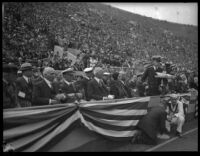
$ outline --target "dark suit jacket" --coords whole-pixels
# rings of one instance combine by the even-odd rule
[[[87,94],[90,101],[92,99],[99,100],[103,100],[104,95],[105,96],[108,96],[109,93],[104,83],[101,87],[98,82],[93,78],[93,79],[88,82],[87,90]]]
[[[49,103],[49,99],[53,99],[56,94],[56,92],[54,84],[52,84],[52,88],[49,87],[45,81],[46,80],[43,80],[34,85],[33,90],[33,96],[32,94],[33,100],[33,105],[48,105]]]
[[[161,82],[161,79],[155,77],[157,71],[158,72],[162,72],[162,70],[163,69],[159,68],[156,70],[152,67],[154,66],[150,66],[150,67],[146,69],[141,79],[143,81],[145,81],[148,77],[149,92],[153,95],[159,94],[159,93],[158,89]]]
[[[23,77],[19,77],[16,81],[17,94],[18,96],[18,94],[20,91],[24,93],[25,93],[25,97],[23,98],[19,96],[16,97],[18,97],[18,100],[21,105],[23,105],[22,103],[26,102],[30,103],[30,107],[31,106],[32,100],[32,96],[33,86],[31,80],[30,83],[27,83],[25,79]]]
[[[87,102],[89,100],[87,92],[88,93],[87,89],[88,83],[88,82],[91,80],[84,77],[82,80],[78,81],[78,85],[81,86],[79,87],[84,89],[85,100],[86,98]]]
[[[165,108],[159,107],[152,107],[145,116],[140,119],[138,124],[137,127],[150,137],[152,139],[156,142],[157,138],[157,133],[159,132],[161,133],[166,132],[165,123],[166,118],[167,114],[164,109]]]
[[[110,94],[115,96],[115,99],[119,99],[129,97],[130,93],[128,89],[127,87],[126,89],[126,87],[123,83],[118,80],[113,80],[112,82],[111,80],[110,87]]]
[[[62,93],[68,94],[72,93],[76,93],[77,92],[76,89],[75,84],[74,87],[71,83],[70,85],[66,84],[63,80],[60,84],[60,87],[59,88],[61,89]]]

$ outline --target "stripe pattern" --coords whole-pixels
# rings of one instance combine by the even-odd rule
[[[48,106],[46,107],[29,108],[20,110],[14,109],[9,111],[5,111],[3,115],[4,117],[4,127],[3,136],[4,140],[8,143],[13,147],[14,147],[15,151],[24,151],[31,152],[40,151],[47,146],[60,134],[64,132],[67,133],[70,127],[74,122],[78,121],[77,109],[74,104],[72,105],[61,105],[56,107],[56,105],[51,107]]]
[[[136,128],[137,125],[139,121],[143,116],[147,114],[147,110],[149,101],[150,101],[150,97],[144,97],[146,98],[130,99],[124,100],[122,101],[112,102],[108,104],[106,103],[96,103],[84,104],[80,106],[80,109],[79,116],[83,125],[89,130],[97,133],[109,139],[120,140],[125,139],[129,139],[134,135]]]
[[[63,104],[42,106],[22,108],[8,109],[3,110],[3,139],[9,144],[17,151],[26,151],[30,152],[41,151],[46,151],[58,143],[61,139],[70,134],[75,127],[81,125],[91,132],[105,137],[109,139],[116,140],[120,140],[124,139],[129,140],[134,134],[137,127],[138,122],[143,116],[147,114],[147,110],[149,103],[151,97],[135,98],[112,100],[103,101],[87,102],[83,102],[78,104]]]

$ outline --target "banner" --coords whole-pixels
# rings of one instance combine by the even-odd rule
[[[74,132],[77,126],[81,126],[90,132],[98,134],[109,139],[116,140],[130,140],[135,133],[136,127],[139,121],[143,116],[147,114],[147,108],[152,106],[150,105],[151,97],[134,97],[136,98],[121,99],[101,101],[96,101],[82,102],[78,104],[72,103],[52,105],[41,106],[20,108],[6,109],[3,110],[3,140],[13,147],[17,151],[31,152],[40,151],[47,151],[51,149],[57,147],[54,145],[58,145],[64,148],[67,145],[61,143],[67,142],[66,137]],[[180,96],[186,100],[190,98],[191,94],[181,94]],[[70,150],[72,148],[69,143],[66,149]],[[78,136],[74,136],[70,138],[76,137],[73,139],[78,140]],[[160,105],[159,101],[157,105]],[[66,141],[62,141],[63,138]],[[73,145],[77,147],[79,145]]]

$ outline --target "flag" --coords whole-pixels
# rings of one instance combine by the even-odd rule
[[[126,140],[131,139],[136,131],[136,127],[139,121],[143,116],[147,114],[147,110],[150,99],[150,97],[144,97],[146,98],[126,99],[108,102],[103,102],[87,103],[81,106],[80,108],[80,112],[79,116],[84,126],[89,130],[97,133],[109,139],[119,140],[126,139]]]
[[[17,152],[55,151],[71,151],[101,136],[107,139],[119,141],[126,140],[130,140],[136,132],[137,126],[138,123],[143,116],[147,114],[147,108],[150,107],[150,103],[151,97],[138,97],[134,98],[120,99],[101,101],[90,101],[78,103],[72,103],[52,105],[7,109],[3,109],[3,140],[13,148]],[[181,94],[180,96],[186,99],[189,98],[190,94]]]

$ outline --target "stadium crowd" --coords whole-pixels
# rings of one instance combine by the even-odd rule
[[[198,81],[196,44],[186,39],[179,38],[168,32],[163,32],[161,38],[150,38],[155,30],[146,28],[137,23],[130,23],[124,24],[125,21],[110,17],[106,13],[90,7],[83,7],[84,4],[64,3],[64,7],[59,2],[55,8],[51,7],[51,3],[42,3],[38,4],[32,3],[11,3],[4,6],[3,41],[3,108],[12,108],[76,102],[82,101],[103,100],[150,96],[162,95],[176,93],[184,93],[188,92],[192,89],[198,90]],[[77,57],[74,64],[67,58],[61,58],[53,57],[53,49],[55,45],[59,45],[65,49],[72,48],[82,51]],[[164,119],[155,127],[163,126],[160,131],[164,134],[163,125],[165,119],[162,113],[156,117]],[[146,119],[143,119],[139,125],[141,131],[146,129],[143,125],[148,126]],[[179,125],[177,130],[178,136],[182,132],[181,128],[183,124],[180,120],[176,121]],[[159,77],[157,72],[162,73],[165,77]],[[163,57],[153,56],[160,53]],[[153,115],[157,113],[153,112],[159,110],[152,110]],[[177,99],[175,96],[171,98]],[[155,138],[154,134],[151,138]],[[149,117],[152,114],[148,113]],[[146,137],[146,134],[141,137]]]

